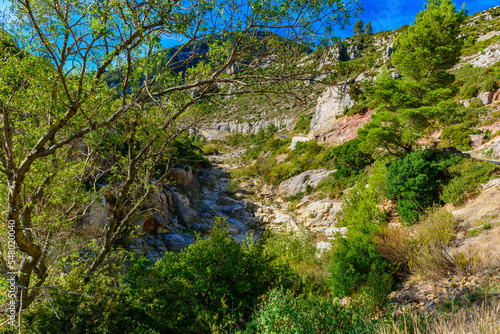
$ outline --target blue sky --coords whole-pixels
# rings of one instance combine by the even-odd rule
[[[425,0],[407,1],[409,0],[361,0],[364,6],[364,10],[360,17],[364,23],[371,21],[374,32],[385,30],[393,30],[398,28],[405,24],[411,24],[415,19],[416,14],[423,9]],[[465,6],[468,10],[470,15],[475,13],[495,6],[499,4],[499,0],[470,0],[465,2]],[[358,19],[352,19],[351,25],[346,27],[344,31],[339,30],[336,34],[343,38],[350,37],[353,33],[352,27]],[[166,46],[172,46],[180,42],[173,40],[164,40],[163,43]],[[6,7],[10,2],[7,0],[0,0],[0,10]],[[455,2],[457,7],[461,7],[464,2]]]
[[[363,0],[364,10],[360,17],[365,23],[371,21],[374,32],[385,30],[393,30],[398,28],[405,24],[409,24],[414,22],[417,13],[422,10],[426,1],[422,0],[411,1],[405,0],[389,0],[385,1],[369,0]],[[463,2],[455,2],[457,8],[461,7],[464,2],[469,14],[470,15],[490,8],[499,4],[499,0],[471,0]],[[353,35],[352,26],[359,19],[353,19],[350,26],[343,31],[339,31],[338,35],[344,38]]]

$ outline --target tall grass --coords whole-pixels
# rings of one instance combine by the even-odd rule
[[[488,303],[484,303],[481,305],[474,305],[468,308],[459,310],[453,313],[435,313],[426,317],[420,315],[414,314],[405,317],[400,320],[380,325],[374,333],[381,334],[477,334],[482,333],[487,334],[500,333],[500,300],[496,299]]]

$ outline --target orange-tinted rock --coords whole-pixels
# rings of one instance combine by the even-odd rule
[[[365,125],[371,120],[371,116],[374,112],[374,108],[362,114],[358,114],[351,116],[346,116],[342,118],[337,120],[332,126],[331,130],[325,133],[316,136],[317,142],[336,143],[341,144],[356,138],[358,129]]]
[[[480,147],[483,143],[486,136],[483,134],[479,134],[481,135],[469,135],[470,138],[472,143],[472,146],[474,149]]]
[[[494,93],[493,91],[492,100],[491,98],[491,103],[499,103],[500,101],[500,89],[497,89]]]
[[[142,231],[145,233],[150,233],[154,232],[156,226],[155,225],[154,219],[153,217],[149,217],[145,219],[142,226]]]

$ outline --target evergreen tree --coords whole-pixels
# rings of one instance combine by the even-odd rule
[[[403,156],[412,150],[420,137],[432,120],[441,114],[439,103],[452,97],[458,91],[452,84],[454,76],[446,71],[458,62],[463,42],[458,37],[461,25],[467,14],[465,9],[456,10],[451,0],[429,0],[424,10],[418,14],[415,23],[396,39],[392,61],[403,78],[395,81],[385,70],[377,80],[371,93],[373,98],[382,103],[377,109],[377,115],[372,118],[372,122],[368,124],[358,132],[361,142],[360,147],[364,152],[373,154],[386,153]]]
[[[467,15],[465,8],[457,11],[451,0],[428,0],[423,11],[419,12],[414,25],[409,26],[406,32],[399,36],[395,42],[395,50],[391,61],[396,65],[399,72],[403,77],[417,81],[435,84],[442,86],[452,82],[454,78],[446,71],[454,66],[459,60],[463,41],[457,37],[460,33],[460,27]]]
[[[258,132],[257,135],[256,140],[259,144],[260,143],[264,141],[265,141],[266,137],[266,135],[265,130],[261,127]]]
[[[270,123],[267,128],[266,133],[266,138],[271,138],[276,134],[278,129],[276,127],[274,123]]]
[[[364,30],[363,29],[363,22],[360,18],[356,23],[353,28],[354,33],[357,35],[363,34]]]
[[[368,35],[371,35],[373,32],[372,26],[371,22],[367,22],[364,28],[364,33]]]

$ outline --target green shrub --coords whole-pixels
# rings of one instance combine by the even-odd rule
[[[470,99],[477,96],[479,92],[478,88],[475,86],[466,86],[465,89],[464,89],[461,97],[464,99]]]
[[[480,192],[480,185],[487,182],[493,173],[499,170],[499,167],[491,163],[478,161],[470,159],[461,159],[463,160],[449,167],[447,172],[451,175],[451,180],[444,186],[440,197],[442,201],[458,205],[463,204],[468,199],[476,195]]]
[[[328,280],[329,274],[328,269],[330,262],[329,252],[320,252],[316,246],[316,240],[308,234],[298,231],[276,232],[268,230],[264,235],[265,251],[274,259],[273,263],[279,267],[290,268],[289,276],[285,281],[294,292],[319,295],[327,295],[329,291],[329,285]]]
[[[338,302],[334,302],[316,297],[309,296],[304,298],[293,296],[290,292],[279,290],[273,290],[255,315],[252,326],[255,332],[272,334],[276,333],[285,334],[310,334],[317,333],[340,334],[359,333],[368,331],[367,325],[362,316],[353,309],[349,307],[343,307]]]
[[[236,194],[240,187],[239,186],[239,181],[232,178],[228,185],[226,189],[226,192],[230,195],[232,195]]]
[[[273,138],[275,134],[276,134],[278,130],[274,123],[270,122],[266,130],[266,138]]]
[[[483,84],[482,89],[484,92],[490,92],[497,89],[498,88],[496,80],[492,78],[488,80]]]
[[[393,163],[388,167],[387,182],[387,197],[393,200],[397,200],[397,209],[403,220],[411,225],[416,222],[421,212],[434,203],[439,203],[439,191],[442,184],[447,179],[443,169],[440,164],[440,160],[444,157],[436,151],[432,150],[426,150],[412,152],[403,159]]]
[[[267,175],[264,175],[264,180],[268,183],[276,185],[280,184],[281,182],[299,174],[303,171],[300,167],[293,165],[285,163],[276,164],[272,167]]]
[[[205,144],[202,148],[203,153],[206,155],[213,155],[218,153],[219,151],[217,147],[213,145],[209,144]]]
[[[442,130],[441,137],[441,142],[440,146],[447,147],[452,146],[456,147],[460,149],[471,149],[471,140],[469,136],[473,132],[463,124],[459,124],[457,125],[453,125],[446,128]]]
[[[77,270],[67,277],[61,285],[69,291],[82,292],[90,296],[72,295],[56,290],[51,294],[51,302],[58,314],[59,320],[48,303],[44,302],[35,306],[25,317],[25,326],[32,333],[202,333],[240,328],[253,312],[260,296],[279,283],[280,277],[288,277],[286,268],[272,262],[272,258],[266,254],[262,243],[246,242],[240,244],[231,238],[220,220],[212,231],[210,238],[198,241],[182,253],[168,253],[152,267],[149,260],[142,259],[130,265],[124,277],[118,275],[112,276],[101,274],[97,276],[87,285],[82,284],[81,271]]]
[[[305,134],[309,133],[310,129],[310,124],[313,116],[314,115],[310,114],[311,115],[301,114],[295,126],[294,131],[299,133],[303,133]]]
[[[332,295],[342,297],[353,295],[361,296],[366,307],[377,308],[381,306],[385,301],[386,295],[392,290],[392,270],[389,263],[379,254],[373,241],[373,236],[348,229],[348,236],[345,238],[337,238],[333,247],[332,254],[331,279]]]
[[[416,234],[416,249],[410,262],[410,267],[416,272],[424,277],[433,278],[439,278],[445,275],[456,271],[458,265],[456,260],[449,250],[448,244],[455,239],[455,233],[456,222],[452,214],[443,208],[434,207],[427,210],[421,219]]]
[[[491,229],[493,225],[491,224],[493,223],[484,223],[481,227],[474,229],[469,230],[468,235],[469,233],[469,237],[473,237],[482,233],[483,231]]]
[[[317,189],[328,193],[331,198],[340,198],[344,190],[353,186],[356,181],[358,176],[373,162],[371,155],[363,153],[359,148],[360,139],[355,139],[328,150],[324,153],[320,166],[333,169],[337,170],[318,185]]]
[[[348,177],[358,174],[374,161],[373,160],[370,154],[363,153],[359,148],[360,140],[356,138],[341,145],[328,150],[323,156],[322,165],[336,169],[337,178],[344,177]]]
[[[260,127],[256,137],[255,138],[255,143],[258,144],[259,144],[265,141],[266,139],[266,134],[264,129]]]
[[[82,333],[97,333],[101,334],[113,332],[130,332],[130,328],[134,328],[134,333],[158,333],[139,321],[141,314],[135,314],[134,306],[129,304],[124,297],[126,286],[121,280],[121,275],[111,271],[108,265],[100,274],[93,277],[88,284],[83,284],[83,267],[77,268],[63,278],[59,278],[56,283],[62,286],[62,289],[76,293],[72,294],[56,289],[49,289],[49,295],[51,299],[51,304],[44,300],[31,306],[30,311],[25,313],[22,318],[24,327],[27,333],[37,334],[56,333],[67,333],[71,334]],[[124,269],[121,261],[114,262],[120,272]]]
[[[373,310],[379,307],[385,302],[386,294],[390,292],[392,285],[392,275],[393,269],[377,250],[374,241],[375,237],[385,224],[385,215],[377,205],[377,197],[372,189],[365,187],[366,182],[358,182],[357,186],[344,198],[344,207],[339,226],[347,226],[346,238],[337,235],[332,246],[332,263],[330,269],[332,295],[340,297],[352,295],[358,297],[357,300],[363,304],[365,309]]]

